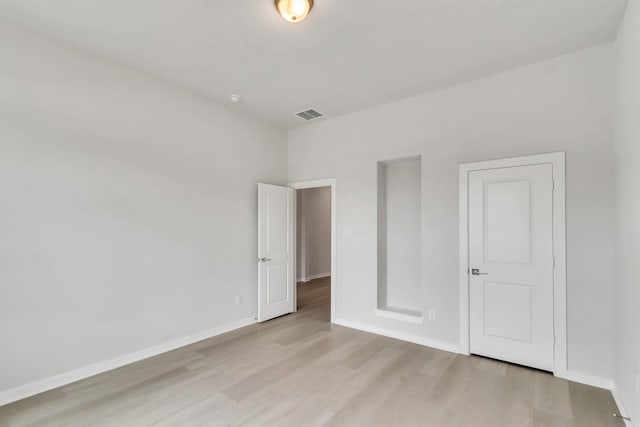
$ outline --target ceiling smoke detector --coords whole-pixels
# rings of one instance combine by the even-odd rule
[[[296,113],[295,115],[307,121],[316,119],[324,116],[323,115],[323,114],[313,109],[309,109],[304,111]]]

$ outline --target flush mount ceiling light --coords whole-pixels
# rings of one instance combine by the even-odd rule
[[[313,0],[275,0],[275,5],[278,11],[286,21],[293,23],[298,23],[305,19],[313,6]]]

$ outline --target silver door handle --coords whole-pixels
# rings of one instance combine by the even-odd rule
[[[260,260],[259,261],[264,263],[265,262],[272,261],[272,259],[271,258],[267,258],[263,257],[258,259]]]
[[[475,268],[471,270],[471,274],[476,276],[481,275],[488,275],[488,273],[484,273],[480,272],[480,270],[476,268]]]

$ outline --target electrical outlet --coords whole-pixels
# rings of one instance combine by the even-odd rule
[[[242,304],[242,296],[236,296],[235,299],[235,305],[238,306]]]
[[[430,321],[435,321],[436,319],[436,311],[434,310],[430,310],[428,313],[428,317]]]

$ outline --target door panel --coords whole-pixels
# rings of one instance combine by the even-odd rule
[[[294,297],[294,288],[295,284],[293,271],[294,253],[294,190],[290,188],[265,184],[259,184],[258,189],[259,196],[258,211],[258,274],[259,278],[258,289],[258,320],[262,322],[294,311],[295,304]]]
[[[531,286],[507,283],[499,283],[485,282],[483,293],[484,332],[486,336],[527,343],[531,343],[532,313],[532,290]]]
[[[485,251],[486,262],[498,262],[523,263],[528,264],[530,260],[531,227],[530,180],[508,182],[491,182],[485,184],[485,220],[484,235],[486,247]]]
[[[267,275],[267,304],[269,305],[282,302],[288,300],[289,297],[288,286],[282,286],[288,283],[288,265],[284,263],[282,264],[270,265],[266,265]]]
[[[471,352],[477,354],[547,370],[553,370],[553,285],[552,204],[553,188],[551,163],[471,172],[469,176],[469,210],[470,312]]]
[[[267,239],[266,250],[272,254],[287,252],[289,248],[288,227],[290,220],[288,213],[288,204],[290,200],[288,192],[280,191],[272,191],[266,190],[266,201],[267,229],[266,227]]]

